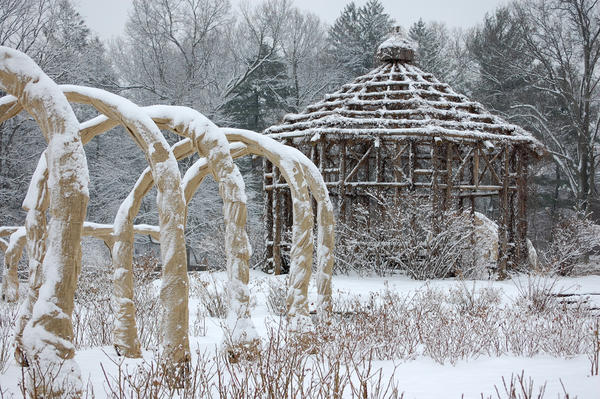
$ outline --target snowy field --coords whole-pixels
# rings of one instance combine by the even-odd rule
[[[502,377],[508,386],[512,376],[524,375],[526,385],[532,387],[535,399],[540,388],[545,387],[545,398],[565,398],[565,389],[569,398],[590,399],[600,398],[600,375],[591,376],[590,352],[560,356],[536,350],[528,355],[503,354],[499,355],[472,354],[444,361],[444,354],[436,360],[425,353],[423,342],[418,342],[413,350],[401,359],[385,360],[372,360],[370,375],[377,376],[387,385],[390,375],[404,398],[510,398],[505,392]],[[334,290],[338,306],[343,303],[355,303],[347,313],[351,314],[357,299],[366,306],[386,298],[406,298],[408,302],[415,301],[417,293],[429,293],[419,298],[435,302],[435,295],[443,296],[445,302],[461,292],[471,292],[475,298],[478,292],[493,292],[500,308],[514,307],[516,301],[524,301],[523,294],[533,287],[551,287],[554,292],[589,294],[600,294],[600,276],[528,281],[524,276],[509,281],[459,281],[451,279],[426,282],[410,280],[404,277],[357,277],[339,276],[334,278]],[[79,349],[76,358],[85,379],[97,398],[110,397],[108,384],[114,382],[119,370],[117,364],[121,363],[121,369],[131,373],[137,366],[152,363],[153,355],[151,351],[144,351],[145,360],[119,359],[110,345]],[[191,313],[190,317],[191,347],[197,353],[214,354],[224,338],[219,318],[198,316],[204,307],[193,289],[194,281],[212,281],[216,288],[225,277],[224,273],[201,273],[192,282]],[[279,318],[273,315],[268,305],[270,293],[283,279],[252,271],[250,284],[254,299],[253,320],[260,335],[267,338],[270,326],[277,325]],[[21,397],[19,387],[22,371],[11,359],[0,379],[0,387],[4,398]],[[600,295],[583,295],[589,298],[585,304],[572,304],[567,306],[600,307]],[[354,397],[349,389],[343,397]],[[316,290],[311,286],[311,297]]]

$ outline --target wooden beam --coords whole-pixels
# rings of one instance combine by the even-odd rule
[[[351,171],[344,179],[344,182],[349,182],[351,178],[353,178],[360,168],[369,158],[369,156],[373,148],[372,144],[364,154],[359,161]]]

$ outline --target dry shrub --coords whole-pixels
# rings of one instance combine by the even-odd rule
[[[511,374],[510,380],[507,380],[502,376],[502,385],[500,388],[494,385],[495,395],[486,397],[486,399],[544,399],[546,390],[546,383],[536,388],[536,385],[531,377],[527,378],[526,379],[524,369],[519,375]],[[561,380],[563,392],[563,396],[557,396],[558,399],[568,399],[572,397],[567,393],[564,385]]]
[[[429,199],[407,195],[400,198],[397,203],[393,203],[390,199],[370,194],[370,205],[357,204],[353,209],[354,215],[351,223],[340,225],[337,232],[338,242],[336,246],[336,273],[361,272],[374,272],[378,275],[388,275],[395,270],[403,271],[411,277],[419,280],[441,278],[458,275],[470,277],[476,264],[472,261],[473,229],[470,218],[451,212],[436,215]]]
[[[134,284],[135,288],[133,301],[136,309],[136,324],[138,331],[138,336],[141,346],[146,349],[158,347],[160,338],[161,320],[162,307],[160,302],[159,291],[155,286],[156,279],[160,277],[160,271],[159,260],[154,254],[146,254],[142,256],[134,258],[133,264]]]
[[[561,357],[589,353],[591,328],[594,324],[594,318],[583,303],[572,306],[561,305],[549,306],[542,313],[529,309],[520,297],[506,306],[501,302],[499,292],[490,288],[474,289],[461,284],[448,292],[426,286],[407,297],[388,290],[381,293],[373,293],[368,298],[354,297],[334,304],[334,317],[317,327],[317,333],[322,344],[318,350],[336,353],[343,348],[360,360],[371,352],[375,360],[411,359],[419,355],[427,356],[442,364],[485,356],[499,356],[507,354],[519,356],[532,356],[543,353]]]
[[[585,261],[588,256],[595,254],[600,242],[598,232],[588,213],[578,212],[568,214],[564,211],[559,214],[557,220],[552,227],[550,240],[546,249],[542,254],[546,269],[564,276],[569,275],[584,274],[589,270],[586,270]]]
[[[55,365],[42,364],[36,355],[29,363],[28,367],[21,367],[21,379],[19,383],[19,387],[22,398],[35,399],[46,399],[50,398],[73,399],[94,398],[94,391],[89,380],[87,386],[82,388],[77,381],[71,379],[72,372],[69,368],[69,363],[65,362]]]
[[[268,291],[266,301],[267,307],[271,314],[278,316],[285,316],[287,309],[287,302],[286,304],[287,294],[288,280],[279,278],[268,279]]]
[[[3,303],[0,307],[0,374],[4,373],[12,356],[13,351],[12,348],[12,338],[18,313],[18,305],[15,303]]]
[[[553,278],[538,274],[530,274],[525,281],[518,279],[512,279],[517,289],[518,295],[515,303],[526,312],[544,312],[551,309],[559,304],[557,297],[564,292],[564,288],[557,286],[558,282],[557,278]]]
[[[457,307],[457,311],[463,314],[467,314],[473,316],[485,316],[501,303],[501,290],[497,288],[487,287],[477,289],[474,281],[470,289],[463,279],[458,286],[451,287],[449,291],[449,301]]]
[[[113,290],[112,275],[109,267],[85,266],[80,274],[73,313],[74,344],[77,349],[91,347],[112,345],[113,341],[112,331],[114,326],[115,310],[113,303]],[[158,259],[150,255],[145,256],[134,259],[133,265],[134,277],[134,302],[136,309],[136,325],[138,329],[138,336],[143,349],[158,346],[160,328],[160,301],[158,291],[153,284],[158,274]]]
[[[589,337],[589,343],[590,341],[589,350],[587,354],[590,363],[590,375],[598,375],[600,370],[600,323],[598,319],[596,319],[595,324],[591,327]]]
[[[211,317],[224,318],[227,316],[229,305],[229,299],[225,287],[225,283],[209,273],[199,273],[197,274],[193,274],[190,280],[190,295],[198,298],[204,309],[203,313]]]
[[[285,325],[269,326],[267,336],[262,342],[262,347],[251,360],[243,359],[236,363],[230,363],[223,352],[196,352],[182,387],[169,382],[169,371],[165,367],[159,356],[153,360],[141,364],[133,370],[126,369],[122,362],[116,363],[117,373],[113,375],[105,372],[105,380],[106,393],[111,397],[144,398],[167,398],[178,397],[183,399],[202,398],[293,398],[308,398],[323,399],[348,397],[389,398],[403,398],[395,382],[394,372],[389,375],[384,375],[381,369],[375,369],[371,356],[359,360],[346,356],[331,357],[323,353],[314,354],[305,350],[303,346],[297,344],[297,337],[288,333]]]
[[[110,270],[109,267],[103,267],[91,266],[85,265],[81,271],[75,296],[75,301],[72,319],[74,334],[73,341],[76,349],[98,346],[112,345],[112,330],[114,322],[114,308],[112,304],[112,295],[113,289]]]

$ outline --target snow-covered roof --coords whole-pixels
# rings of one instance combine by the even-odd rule
[[[393,36],[384,42],[386,51],[380,59],[383,64],[364,76],[360,76],[318,102],[309,106],[302,113],[286,115],[281,124],[268,128],[265,133],[276,139],[309,137],[314,140],[322,134],[348,136],[380,136],[437,137],[458,140],[486,140],[494,142],[507,141],[526,144],[539,155],[545,152],[543,145],[527,131],[488,112],[480,103],[472,101],[465,96],[456,92],[447,84],[441,82],[431,74],[423,71],[402,56],[413,50],[400,38]],[[389,49],[395,43],[400,47],[395,51]]]

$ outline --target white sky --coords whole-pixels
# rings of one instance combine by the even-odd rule
[[[437,21],[444,22],[450,27],[471,27],[481,22],[486,13],[491,13],[500,5],[507,3],[507,0],[382,0],[385,9],[397,22],[406,27],[422,18],[426,21]],[[105,40],[122,34],[128,11],[131,5],[131,0],[74,0],[75,4],[91,29]],[[295,4],[300,8],[311,11],[330,24],[337,18],[343,8],[349,1],[345,0],[295,0]],[[368,0],[356,0],[356,5],[363,5]],[[237,0],[233,0],[232,4],[236,4]]]

